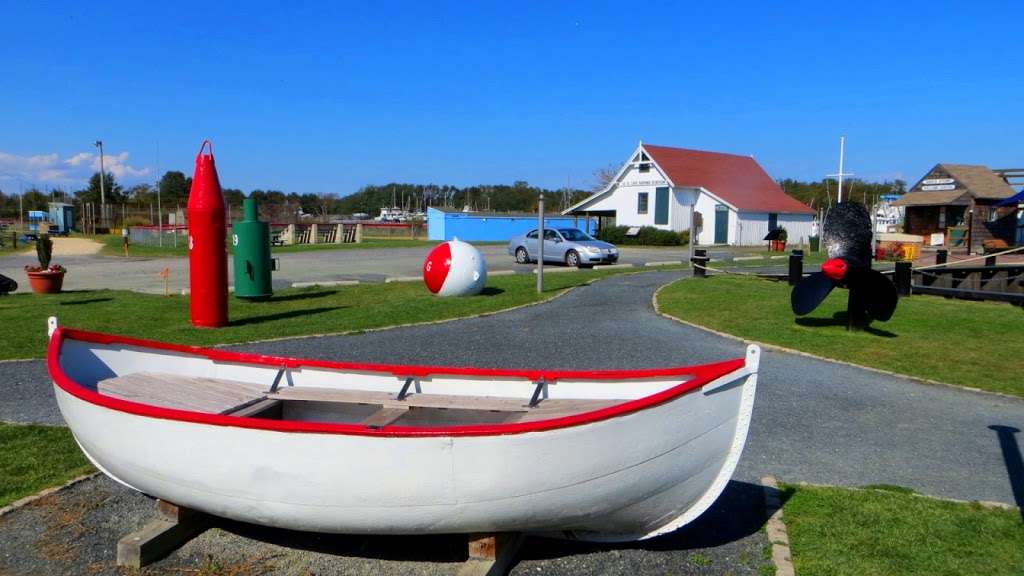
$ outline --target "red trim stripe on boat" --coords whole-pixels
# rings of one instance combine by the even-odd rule
[[[591,423],[639,411],[682,396],[744,366],[744,359],[738,359],[698,366],[634,370],[554,371],[399,365],[331,361],[291,358],[197,347],[66,328],[57,328],[49,342],[47,362],[50,374],[55,384],[64,391],[84,401],[113,410],[141,416],[202,424],[295,433],[316,433],[392,437],[469,436],[503,435],[545,431]],[[371,428],[358,424],[273,420],[204,413],[160,407],[107,396],[86,388],[66,375],[60,365],[60,350],[65,339],[108,345],[114,345],[179,353],[223,362],[293,368],[309,367],[344,371],[381,372],[396,376],[463,375],[513,377],[551,382],[561,379],[638,379],[669,376],[691,376],[688,380],[655,394],[589,412],[542,420],[521,423],[426,427],[388,425],[381,428]]]

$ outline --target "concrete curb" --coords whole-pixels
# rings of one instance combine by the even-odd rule
[[[656,261],[654,262],[645,262],[642,266],[649,267],[665,266],[676,265],[681,265],[684,263],[680,261]]]
[[[100,475],[101,473],[97,471],[77,477],[61,485],[45,489],[35,494],[20,499],[0,509],[0,518],[18,509],[50,495],[75,485],[84,481]]]
[[[772,560],[776,568],[776,576],[795,576],[795,571],[792,560],[787,530],[783,520],[782,504],[780,499],[777,480],[772,476],[766,476],[760,480],[763,487],[766,516],[767,514],[766,530],[767,536],[772,547]]]
[[[835,364],[848,366],[924,384],[943,386],[959,390],[988,395],[1024,402],[1024,398],[1000,392],[990,391],[968,386],[953,384],[895,372],[822,356],[769,343],[744,338],[728,333],[719,331],[696,323],[681,319],[662,311],[658,304],[658,297],[663,289],[678,281],[678,280],[660,287],[652,296],[652,304],[655,310],[659,315],[685,325],[746,344],[756,344],[765,349],[812,358]]]
[[[407,282],[418,282],[423,280],[421,276],[399,276],[395,277],[389,277],[385,278],[384,283]]]
[[[968,500],[936,496],[914,491],[906,494],[912,496],[943,502],[947,502],[957,504],[975,504],[987,509],[1003,510],[1015,512],[1020,512],[1021,508],[1012,504],[995,501],[973,500]],[[868,491],[886,493],[892,494],[892,491],[870,487],[855,487],[838,485],[803,482],[798,482],[790,483],[795,485],[813,488],[830,488],[855,491]]]

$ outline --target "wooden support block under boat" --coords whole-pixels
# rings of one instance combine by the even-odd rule
[[[499,576],[507,573],[524,539],[522,533],[500,533],[496,534],[472,534],[468,536],[468,559],[458,571],[458,576]]]
[[[212,523],[211,518],[205,514],[157,499],[158,517],[139,530],[123,537],[117,544],[117,565],[139,569],[166,556],[206,530]]]

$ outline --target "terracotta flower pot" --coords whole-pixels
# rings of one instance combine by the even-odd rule
[[[39,294],[48,294],[61,292],[65,271],[39,271],[37,272],[26,272],[33,292]]]

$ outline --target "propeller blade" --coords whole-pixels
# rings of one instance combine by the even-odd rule
[[[849,276],[850,290],[863,291],[862,300],[865,304],[866,309],[872,318],[881,321],[886,321],[891,318],[896,308],[898,300],[898,295],[895,285],[884,275],[875,269],[858,269]]]
[[[791,304],[793,312],[799,316],[810,313],[825,299],[835,286],[834,281],[821,272],[816,272],[803,279],[795,285],[791,293]]]

